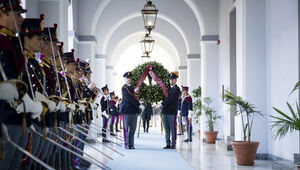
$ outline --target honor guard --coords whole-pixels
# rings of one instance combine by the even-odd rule
[[[109,104],[109,113],[111,117],[110,128],[110,135],[115,136],[117,136],[114,133],[113,126],[114,128],[114,122],[115,124],[118,114],[117,108],[116,106],[115,95],[114,91],[110,93],[110,99],[111,97]]]
[[[25,19],[21,27],[20,37],[23,44],[25,56],[25,60],[27,64],[28,72],[30,76],[23,74],[22,78],[25,83],[30,87],[29,95],[32,99],[36,98],[37,93],[43,94],[44,92],[45,74],[39,64],[35,57],[35,53],[41,52],[41,46],[43,39],[43,24],[44,16],[43,14],[38,18]],[[32,154],[38,157],[38,153],[42,151],[38,149],[40,145],[43,142],[41,137],[33,133],[29,133],[26,149]],[[43,120],[39,117],[33,114],[31,115],[33,124],[31,125],[31,129],[36,131],[42,134],[44,125]],[[22,161],[23,159],[22,169],[30,169],[31,165],[35,162],[24,155]],[[50,110],[54,110],[55,105],[53,101],[44,102]],[[46,112],[45,111],[42,115],[43,118],[45,116]],[[30,92],[32,90],[33,93]]]
[[[135,149],[134,144],[134,136],[137,124],[137,118],[139,110],[139,106],[140,106],[139,100],[136,94],[135,94],[133,86],[131,85],[132,79],[132,74],[131,72],[127,72],[123,75],[125,82],[125,83],[122,88],[122,97],[123,99],[120,107],[120,111],[123,115],[123,126],[124,134],[125,148],[128,149]]]
[[[2,124],[1,127],[1,139],[6,140],[10,140],[15,143],[21,148],[25,148],[28,133],[27,128],[30,124],[31,117],[39,116],[46,108],[39,102],[33,101],[26,92],[28,85],[21,81],[23,73],[30,77],[29,72],[24,72],[27,64],[23,53],[23,45],[15,35],[20,29],[21,25],[24,20],[21,14],[27,11],[21,7],[20,2],[16,0],[4,1],[0,0],[0,53],[0,70],[1,74],[0,93],[0,102],[1,116],[0,120]],[[0,167],[4,169],[19,169],[22,157],[22,153],[13,146],[9,141],[4,144],[5,157],[0,161]],[[8,104],[15,100],[15,104],[13,105]]]
[[[44,41],[42,47],[40,59],[40,64],[45,74],[46,79],[45,86],[44,95],[49,97],[53,95],[56,95],[56,91],[58,87],[57,81],[56,70],[55,72],[54,61],[55,53],[53,53],[53,50],[56,51],[58,50],[57,43],[58,43],[56,30],[57,32],[57,26],[58,25],[54,24],[54,27],[50,27],[44,28]],[[41,145],[42,149],[42,151],[40,154],[40,159],[45,160],[43,161],[49,163],[49,159],[51,155],[52,157],[54,144],[50,143],[47,139],[44,144],[45,145]],[[56,125],[57,117],[56,119],[57,113],[57,109],[49,110],[49,111],[50,112],[45,115],[47,131],[50,130],[48,131],[54,132],[54,126]],[[47,137],[51,139],[55,140],[54,136],[47,133]],[[54,105],[56,105],[55,102]]]
[[[165,135],[166,141],[166,146],[162,149],[174,149],[176,148],[176,144],[177,130],[176,131],[177,125],[176,119],[177,117],[178,103],[178,99],[180,95],[180,90],[178,86],[176,85],[178,76],[174,73],[171,73],[167,76],[169,76],[170,85],[168,98],[164,99],[162,103],[161,103],[163,107],[162,110],[163,123],[166,131]],[[170,135],[172,136],[171,141],[170,139]]]
[[[110,99],[108,86],[107,85],[101,88],[101,89],[103,93],[103,95],[100,102],[102,115],[103,124],[102,124],[103,126],[102,131],[102,135],[103,137],[102,142],[110,142],[106,139],[107,129],[109,127],[107,127],[110,115],[109,117],[109,103]]]
[[[193,108],[192,97],[188,94],[189,87],[185,86],[182,86],[182,96],[183,94],[180,110],[180,115],[182,119],[185,123],[187,131],[187,139],[184,140],[184,142],[191,142],[192,140],[192,122],[191,124],[192,112]]]

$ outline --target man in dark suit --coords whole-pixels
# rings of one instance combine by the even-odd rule
[[[176,147],[176,143],[177,131],[176,126],[177,128],[176,116],[177,118],[178,104],[178,99],[180,95],[180,88],[176,85],[178,76],[176,74],[172,73],[171,73],[167,76],[169,76],[170,84],[169,94],[168,98],[164,99],[165,100],[161,103],[163,107],[162,110],[163,121],[166,132],[165,134],[166,142],[166,146],[162,149],[175,149]],[[170,132],[172,135],[172,141],[171,143],[170,136]]]
[[[121,105],[120,111],[123,115],[123,122],[124,134],[125,148],[128,149],[135,149],[134,146],[134,136],[137,124],[137,118],[140,104],[138,99],[131,84],[132,78],[132,73],[130,72],[126,72],[123,76],[126,83],[123,85],[122,89],[122,93],[123,99]]]

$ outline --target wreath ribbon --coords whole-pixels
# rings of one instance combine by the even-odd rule
[[[167,97],[168,99],[168,90],[164,83],[157,77],[156,73],[152,70],[152,66],[148,65],[147,64],[146,69],[142,74],[136,84],[134,91],[138,94],[140,90],[140,88],[145,79],[148,74],[150,75],[152,79],[156,82],[156,84],[160,86],[163,91],[163,93],[166,99]]]

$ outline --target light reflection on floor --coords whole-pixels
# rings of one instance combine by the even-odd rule
[[[272,163],[271,161],[255,160],[255,166],[236,166],[235,161],[234,155],[232,151],[225,151],[221,148],[217,148],[214,144],[207,144],[199,141],[197,136],[193,136],[193,142],[189,143],[182,142],[187,137],[183,136],[178,136],[177,147],[177,151],[188,164],[196,170],[265,170],[272,169],[271,165]],[[107,164],[109,160],[105,157],[88,146],[85,147],[85,151],[98,159],[98,160]],[[117,161],[122,156],[118,155],[111,150],[104,146],[99,143],[92,145],[97,148],[104,151],[107,155],[114,157]],[[157,134],[160,128],[151,128],[149,134],[143,135],[144,131],[143,133],[141,129],[141,134],[145,137],[138,140],[149,140],[151,136],[151,132]],[[115,145],[111,144],[109,146],[119,151],[123,151],[126,153],[127,151]],[[100,169],[94,165],[90,166],[90,170]],[[120,141],[113,138],[109,138],[114,141],[120,143]],[[163,145],[163,136],[159,140],[161,139],[162,141],[160,145]],[[157,146],[157,148],[151,148],[160,150],[160,146]],[[146,153],[147,148],[140,148],[145,150]],[[140,162],[132,160],[137,164]],[[136,152],[136,154],[141,154],[140,152]],[[101,140],[100,136],[98,139]],[[140,168],[141,166],[136,165]],[[174,152],[173,154],[178,154]],[[121,135],[121,133],[118,134]]]

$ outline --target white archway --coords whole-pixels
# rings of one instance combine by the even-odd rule
[[[130,46],[134,44],[135,43],[128,44],[129,40],[135,37],[137,37],[139,40],[144,34],[144,32],[137,32],[132,34],[131,34],[121,40],[115,47],[111,56],[111,57],[106,58],[108,59],[107,64],[112,65],[116,64],[114,62],[115,60],[116,62],[119,58],[122,52]],[[173,43],[166,37],[165,36],[158,33],[152,33],[152,35],[156,37],[157,40],[158,38],[164,41],[167,44],[163,44],[170,48],[172,48],[167,50],[170,54],[174,54],[173,59],[175,59],[175,65],[180,65],[180,63],[181,63],[179,54]],[[138,43],[138,41],[134,41],[137,43]],[[139,54],[142,55],[142,53]],[[123,44],[123,48],[122,46]]]
[[[101,53],[106,54],[107,50],[107,45],[111,38],[111,37],[118,28],[123,24],[132,19],[139,17],[141,17],[141,14],[139,13],[134,13],[129,15],[128,15],[122,18],[117,22],[113,25],[108,33],[105,37],[106,37],[104,41],[103,46]],[[159,13],[158,18],[163,19],[163,20],[168,22],[169,23],[179,32],[182,37],[184,41],[185,46],[187,50],[187,53],[190,53],[190,46],[188,43],[187,38],[182,28],[173,20],[167,16]]]

